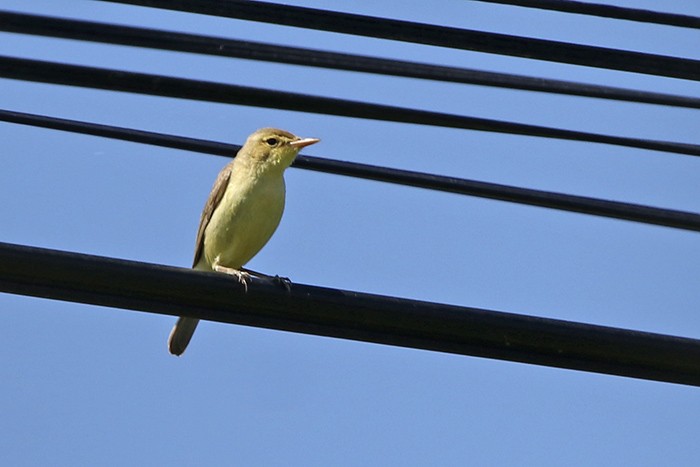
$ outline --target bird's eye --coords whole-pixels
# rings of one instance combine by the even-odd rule
[[[277,145],[279,141],[275,138],[268,138],[265,142],[270,146],[272,147]]]

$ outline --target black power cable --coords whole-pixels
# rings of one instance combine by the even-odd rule
[[[257,1],[237,0],[100,0],[105,1],[181,11],[313,29],[460,49],[586,66],[700,81],[700,61],[667,56],[523,37],[374,17]]]
[[[289,64],[441,81],[607,99],[700,109],[700,98],[673,95],[525,76],[370,57],[275,45],[256,42],[141,28],[0,11],[0,30],[11,32],[150,48]]]
[[[689,28],[700,29],[700,18],[693,16],[622,7],[611,5],[590,3],[571,0],[474,0],[489,3],[493,3],[556,11],[593,16],[665,25]]]
[[[156,75],[8,57],[0,57],[0,77],[48,83],[60,84],[110,90],[249,106],[253,106],[358,118],[512,134],[591,142],[654,150],[696,156],[700,156],[700,145],[607,135],[473,117],[384,105],[234,85]]]
[[[605,200],[550,192],[416,172],[301,155],[294,162],[294,167],[335,174],[453,193],[600,216],[695,231],[700,231],[700,214]],[[223,143],[76,121],[10,111],[0,109],[0,120],[15,123],[80,133],[209,154],[231,157],[239,150],[241,146]]]
[[[252,278],[246,292],[240,284],[226,275],[53,250],[0,243],[0,292],[4,292],[164,314],[189,316],[207,320],[457,354],[474,356],[690,385],[700,386],[700,341],[692,339],[472,308],[455,306],[297,284],[291,284],[289,291],[275,283]]]

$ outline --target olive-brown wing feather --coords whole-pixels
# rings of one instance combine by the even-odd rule
[[[193,267],[197,264],[202,254],[204,247],[204,233],[208,224],[209,223],[216,208],[222,199],[226,190],[233,168],[233,160],[221,170],[216,179],[204,207],[201,217],[197,234],[195,250],[193,262]]]

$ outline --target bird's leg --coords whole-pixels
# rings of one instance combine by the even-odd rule
[[[252,275],[261,278],[276,282],[281,285],[285,288],[287,292],[291,292],[291,280],[286,277],[282,277],[278,275],[272,276],[262,273],[245,268],[240,268],[240,272],[241,271],[249,275]]]
[[[218,262],[215,262],[212,267],[214,271],[230,275],[235,276],[238,280],[243,286],[246,293],[248,290],[248,282],[250,275],[248,271],[241,269],[232,268],[220,265]]]

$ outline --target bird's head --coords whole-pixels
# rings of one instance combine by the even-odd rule
[[[282,171],[292,164],[301,148],[305,147],[320,141],[318,138],[301,138],[289,132],[283,130],[271,128],[263,128],[250,135],[237,157],[243,156],[259,168],[272,169],[276,168]]]

